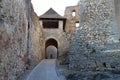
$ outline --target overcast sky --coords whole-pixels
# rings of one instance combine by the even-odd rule
[[[64,11],[66,6],[72,6],[77,5],[77,4],[79,0],[32,0],[32,2],[34,9],[38,16],[42,15],[44,13],[50,8],[52,8],[61,15],[63,16],[64,15]]]

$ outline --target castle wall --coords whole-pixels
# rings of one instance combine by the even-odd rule
[[[65,52],[68,47],[68,42],[65,36],[66,36],[63,30],[63,21],[59,21],[58,25],[59,23],[59,28],[51,29],[48,28],[48,29],[41,28],[43,29],[44,39],[45,37],[44,44],[44,51],[45,49],[45,44],[48,39],[52,39],[51,38],[56,40],[58,44],[58,57],[64,53],[64,50]],[[40,21],[41,27],[42,25],[42,21]],[[45,53],[44,56],[45,58]]]
[[[30,62],[27,61],[31,59],[35,56],[30,57],[34,54],[39,54],[40,51],[42,50],[40,46],[42,45],[40,38],[42,37],[42,32],[38,26],[40,26],[39,25],[36,18],[37,17],[34,12],[32,8],[32,6],[30,0],[0,0],[0,80],[17,80],[17,76],[18,78],[28,67],[30,63]],[[39,60],[42,59],[41,53],[40,53]],[[34,37],[34,41],[33,39]],[[30,53],[30,55],[28,54]],[[29,51],[30,49],[30,52]]]
[[[32,10],[30,17],[31,17],[31,22],[30,23],[31,25],[29,29],[29,38],[28,36],[29,42],[28,41],[29,45],[28,43],[29,48],[28,46],[28,52],[29,56],[28,56],[30,60],[30,64],[33,65],[35,65],[39,63],[44,57],[44,49],[43,45],[44,47],[43,41],[44,43],[44,35],[42,29],[41,25],[40,27],[39,19],[35,12]]]
[[[66,32],[75,33],[76,31],[76,22],[78,22],[79,24],[80,20],[80,8],[77,4],[76,6],[72,6],[66,7],[64,15],[65,18],[67,18],[65,29]]]
[[[105,39],[105,45],[107,40],[109,43],[109,36],[111,36],[111,34],[108,34],[112,27],[117,27],[113,24],[115,24],[114,19],[114,4],[113,0],[81,0],[80,3],[80,17],[81,15],[80,22],[80,27],[73,40],[72,41],[69,52],[69,69],[78,70],[103,70],[107,68],[110,68],[119,69],[120,61],[119,52],[120,46],[118,42],[117,44],[119,45],[114,44],[114,43],[109,45],[110,50],[106,50],[105,46],[104,44],[103,51],[101,51],[100,46],[100,44],[98,47],[96,41],[101,39],[103,41],[99,43],[103,43]],[[101,37],[105,35],[102,34],[107,34],[108,37]],[[110,46],[116,46],[116,49],[115,47],[113,48]],[[105,33],[103,32],[106,31]],[[100,30],[100,34],[99,32]],[[92,41],[90,41],[91,39]],[[97,36],[99,37],[96,37]],[[93,37],[93,40],[92,39]],[[108,46],[107,47],[108,49]]]
[[[120,1],[118,0],[114,0],[115,10],[115,19],[117,23],[118,28],[117,29],[118,33],[117,31],[117,36],[118,38],[116,39],[120,39]]]

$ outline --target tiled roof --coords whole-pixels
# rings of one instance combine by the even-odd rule
[[[45,18],[50,19],[67,19],[65,18],[60,15],[54,10],[51,8],[50,9],[38,18],[43,19],[47,19]]]

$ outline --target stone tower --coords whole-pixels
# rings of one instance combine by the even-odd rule
[[[70,6],[66,7],[64,17],[67,18],[66,25],[65,29],[67,33],[68,32],[75,33],[77,29],[78,25],[79,27],[80,17],[80,10],[79,5],[75,5],[77,6]]]
[[[39,17],[40,23],[42,27],[43,32],[45,39],[44,44],[45,52],[45,56],[44,54],[45,58],[50,58],[50,56],[54,56],[56,55],[58,56],[53,58],[56,58],[62,54],[63,53],[62,50],[63,52],[66,46],[67,42],[67,41],[64,36],[65,32],[64,34],[65,28],[65,26],[66,18],[65,18],[60,15],[54,10],[51,8],[49,10]],[[46,52],[47,47],[48,47],[50,46],[55,46],[57,49],[57,54],[50,54],[46,53],[47,51]]]

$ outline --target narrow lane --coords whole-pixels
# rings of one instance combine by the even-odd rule
[[[44,59],[46,60],[42,60],[33,70],[28,77],[27,80],[59,80],[59,79],[56,72],[55,67],[55,60],[57,59]]]

